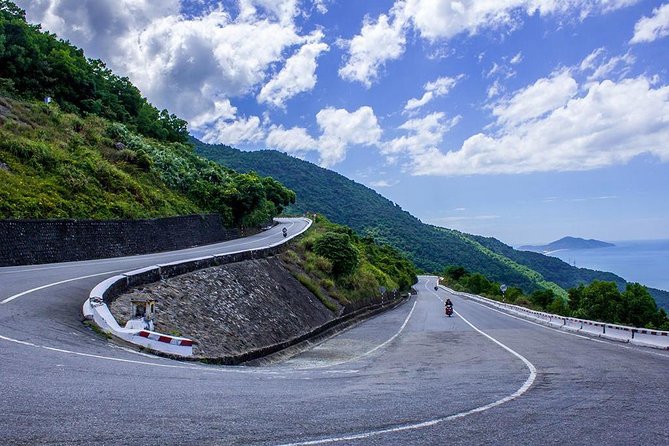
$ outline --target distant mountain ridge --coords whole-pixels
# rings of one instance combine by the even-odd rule
[[[265,150],[246,152],[223,145],[210,145],[194,139],[196,153],[236,170],[244,172],[252,171],[275,178],[297,193],[296,203],[287,208],[287,212],[299,213],[310,212],[322,213],[331,221],[349,226],[358,232],[390,245],[403,252],[421,269],[428,272],[441,272],[447,265],[460,265],[473,272],[479,272],[493,280],[531,292],[541,288],[550,288],[564,295],[566,289],[598,280],[615,282],[619,287],[624,287],[626,281],[615,274],[574,267],[557,258],[533,252],[516,250],[494,238],[470,235],[454,230],[425,224],[396,204],[369,188],[332,171],[274,150]],[[669,292],[648,289],[659,304],[669,309]]]
[[[546,245],[527,245],[521,246],[517,249],[528,251],[543,252],[550,252],[560,250],[571,250],[596,249],[615,246],[614,244],[593,239],[586,239],[575,237],[567,236],[552,242]]]

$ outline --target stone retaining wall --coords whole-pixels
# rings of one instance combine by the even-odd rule
[[[219,215],[193,215],[187,216],[142,220],[0,220],[0,266],[5,266],[73,261],[141,254],[180,249],[219,242],[240,237],[240,231],[227,229],[223,225]]]

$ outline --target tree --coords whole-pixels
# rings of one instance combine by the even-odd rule
[[[625,291],[621,295],[621,299],[618,318],[621,322],[627,323],[637,327],[641,327],[655,319],[658,312],[656,303],[647,290],[647,288],[637,283],[627,284]]]
[[[553,291],[549,289],[544,289],[542,290],[538,290],[532,293],[530,299],[533,303],[541,308],[545,309],[555,300],[555,295]]]
[[[313,249],[315,253],[324,257],[331,261],[333,267],[332,271],[334,275],[340,277],[349,274],[355,270],[359,263],[359,252],[353,244],[349,235],[341,233],[331,232],[326,232],[314,242]]]
[[[444,272],[444,275],[458,282],[462,277],[470,275],[469,273],[464,267],[451,265],[446,268]]]
[[[584,316],[588,319],[610,322],[618,322],[619,308],[621,297],[620,293],[615,283],[611,282],[595,281],[583,289],[580,307]]]

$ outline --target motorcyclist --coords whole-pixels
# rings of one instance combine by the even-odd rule
[[[287,235],[287,228],[284,227],[282,230],[283,236],[286,237]]]
[[[452,309],[453,305],[451,301],[450,298],[447,298],[445,302],[445,307],[446,307],[450,306]]]

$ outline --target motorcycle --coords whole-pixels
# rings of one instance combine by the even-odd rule
[[[284,238],[287,237],[287,228],[283,228],[282,231]]]
[[[449,317],[451,317],[453,313],[453,307],[450,305],[446,305],[445,308],[445,315]]]

